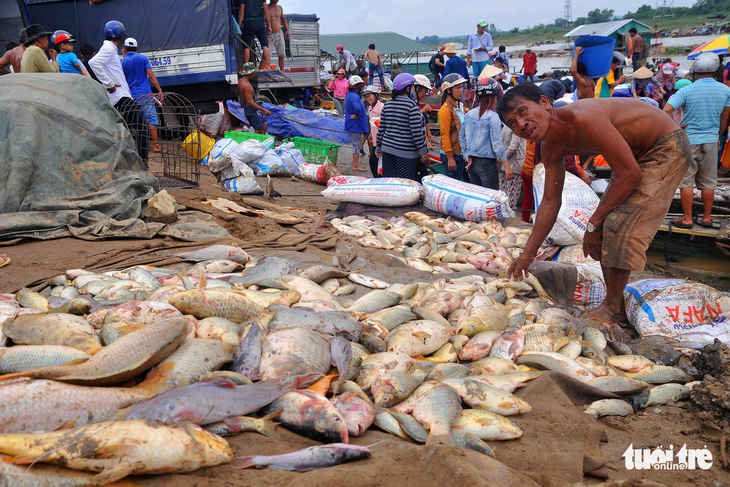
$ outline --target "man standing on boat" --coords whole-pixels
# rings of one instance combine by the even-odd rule
[[[720,66],[719,56],[714,53],[703,53],[698,56],[693,65],[695,82],[678,91],[666,104],[664,111],[670,114],[676,109],[683,109],[682,125],[684,126],[691,145],[692,157],[686,174],[680,185],[683,216],[670,222],[676,227],[689,229],[693,226],[692,209],[694,198],[693,186],[701,190],[704,213],[702,218],[696,220],[698,225],[711,228],[715,226],[711,217],[711,213],[714,200],[714,191],[717,186],[717,154],[720,135],[724,133],[730,113],[730,88],[712,78]]]
[[[497,108],[500,118],[515,134],[532,142],[541,142],[541,154],[545,169],[545,192],[537,213],[533,231],[521,255],[508,270],[508,277],[522,278],[556,221],[560,207],[565,175],[565,156],[577,154],[583,156],[603,154],[614,173],[613,180],[586,226],[583,242],[583,252],[601,263],[606,286],[606,296],[600,307],[583,314],[584,319],[597,321],[610,327],[625,319],[623,292],[632,271],[643,271],[646,263],[646,251],[664,218],[680,181],[686,171],[690,156],[690,146],[686,134],[668,115],[642,101],[630,99],[588,99],[559,108],[553,107],[549,99],[533,83],[523,83],[505,93]]]

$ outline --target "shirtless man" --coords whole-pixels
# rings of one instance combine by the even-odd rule
[[[556,109],[534,84],[521,84],[504,95],[497,108],[502,121],[519,136],[533,142],[542,142],[541,153],[545,169],[545,193],[537,214],[533,231],[522,254],[508,270],[508,275],[521,280],[556,221],[560,207],[565,175],[564,156],[576,154],[583,156],[603,154],[614,172],[613,180],[586,226],[583,243],[583,253],[601,262],[607,293],[601,306],[584,314],[583,319],[592,319],[607,325],[615,325],[624,318],[623,292],[632,271],[643,271],[646,261],[645,252],[666,215],[674,194],[686,171],[691,155],[689,142],[685,133],[668,115],[644,102],[624,98],[587,100]]]
[[[577,85],[577,98],[579,99],[595,98],[595,89],[596,85],[595,81],[587,76],[587,68],[585,64],[577,61],[579,55],[583,52],[583,48],[577,45],[571,66],[571,72]]]
[[[12,66],[13,72],[20,73],[21,61],[26,48],[24,44],[26,40],[26,30],[24,27],[20,32],[19,37],[20,45],[15,47],[12,49],[7,51],[0,59],[0,74],[9,74],[10,72],[7,68],[7,66]]]
[[[271,112],[255,103],[254,98],[254,90],[250,80],[251,76],[257,71],[252,61],[244,64],[242,68],[239,72],[239,80],[238,85],[240,101],[244,108],[244,114],[257,134],[265,134],[267,129],[267,125],[263,120],[259,112],[265,116],[270,116]]]
[[[370,75],[367,82],[368,85],[373,85],[375,73],[379,74],[381,90],[385,88],[382,64],[382,54],[375,49],[375,44],[370,44],[369,49],[366,53],[365,58],[369,64],[369,73]]]
[[[278,0],[270,0],[268,6],[270,29],[268,36],[270,45],[273,45],[278,57],[278,64],[281,71],[284,71],[284,62],[286,53],[285,40],[284,36],[290,38],[289,26],[283,12],[283,8],[278,4]],[[282,26],[286,33],[282,32]]]

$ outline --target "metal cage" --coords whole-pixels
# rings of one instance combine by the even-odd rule
[[[209,138],[200,132],[199,117],[190,101],[177,93],[165,92],[136,97],[133,104],[129,104],[122,109],[123,115],[134,138],[138,153],[153,174],[158,178],[161,188],[186,188],[198,186],[200,177],[200,162],[210,149]]]

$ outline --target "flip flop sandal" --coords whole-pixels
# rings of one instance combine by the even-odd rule
[[[691,224],[683,223],[680,219],[670,220],[670,225],[678,228],[685,229],[690,229],[694,226]]]
[[[702,219],[698,219],[694,222],[698,225],[707,228],[712,228],[716,229],[720,227],[720,225],[715,223],[714,221],[710,222],[706,222]]]

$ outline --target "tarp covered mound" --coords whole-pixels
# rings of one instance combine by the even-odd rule
[[[0,77],[0,211],[0,240],[19,238],[43,239],[74,236],[90,240],[115,237],[149,238],[150,230],[142,220],[147,200],[154,195],[158,185],[156,178],[149,174],[134,148],[134,142],[122,118],[110,103],[103,87],[89,78],[70,74],[14,74]]]
[[[305,109],[287,110],[274,104],[262,103],[263,107],[271,111],[271,115],[263,118],[267,125],[267,133],[283,138],[301,137],[343,145],[350,143],[350,137],[344,128],[344,122],[341,118],[324,116]],[[248,123],[241,105],[237,102],[229,100],[227,106],[230,112],[238,119]]]

